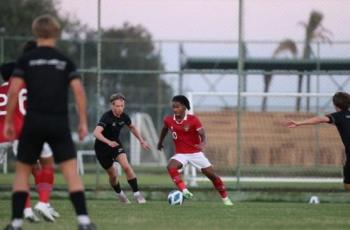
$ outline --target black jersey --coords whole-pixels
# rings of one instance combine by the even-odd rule
[[[109,111],[105,112],[96,126],[100,126],[104,128],[102,132],[103,136],[110,140],[116,141],[120,144],[119,138],[120,132],[124,125],[128,125],[127,126],[131,125],[131,120],[128,114],[124,113],[121,114],[120,117],[116,117],[110,109]],[[96,139],[96,143],[104,143]]]
[[[345,151],[347,155],[350,155],[350,111],[339,111],[341,112],[337,112],[327,115],[330,119],[330,121],[329,123],[335,124],[341,137],[343,143],[345,147]]]
[[[32,112],[48,114],[63,115],[68,115],[68,87],[71,80],[80,77],[73,62],[54,48],[48,47],[39,47],[25,54],[18,59],[13,75],[22,78],[26,85],[28,91],[27,110],[28,114]]]

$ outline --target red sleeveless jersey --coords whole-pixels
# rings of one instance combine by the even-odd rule
[[[202,150],[196,146],[200,143],[200,137],[198,131],[203,126],[197,117],[193,115],[187,114],[182,121],[176,121],[175,116],[166,116],[164,119],[164,124],[171,132],[173,140],[175,147],[176,153],[187,154],[196,153]]]
[[[27,90],[23,87],[20,91],[19,93],[18,102],[16,106],[13,118],[16,134],[16,138],[17,140],[19,136],[23,125],[25,112],[25,104],[27,92]],[[0,143],[8,142],[8,140],[4,137],[3,133],[4,129],[4,122],[6,114],[8,99],[7,95],[10,83],[6,82],[0,86]]]

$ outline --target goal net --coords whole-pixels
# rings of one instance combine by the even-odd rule
[[[198,92],[188,93],[192,108],[191,112],[199,117],[206,131],[208,142],[204,152],[220,175],[224,175],[226,180],[237,180],[237,176],[240,176],[240,181],[277,181],[286,182],[290,181],[341,182],[342,174],[342,166],[344,159],[344,149],[335,127],[331,125],[306,126],[293,129],[286,128],[283,124],[288,120],[299,120],[318,115],[323,115],[334,111],[331,99],[333,94],[295,93],[251,93],[245,92],[241,94],[241,102],[240,117],[237,116],[237,93]],[[187,183],[195,186],[197,181],[204,180],[201,174],[197,174],[196,170],[190,167],[184,171]],[[296,104],[299,99],[301,105],[297,109]],[[237,139],[240,143],[240,151],[237,147]],[[240,125],[240,131],[237,126],[237,118]]]

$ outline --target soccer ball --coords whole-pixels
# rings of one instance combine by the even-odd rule
[[[168,203],[171,205],[181,205],[183,202],[183,195],[181,191],[175,190],[173,191],[171,191],[168,195]]]

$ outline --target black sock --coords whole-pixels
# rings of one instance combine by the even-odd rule
[[[128,180],[128,182],[133,191],[134,192],[138,192],[139,190],[137,182],[137,178],[135,176],[135,178]]]
[[[119,182],[115,185],[111,187],[113,188],[115,192],[119,194],[121,191],[120,183]]]
[[[71,192],[70,194],[70,198],[75,210],[77,216],[78,215],[88,215],[87,212],[85,196],[84,191],[78,191],[76,192]]]
[[[23,211],[25,207],[25,203],[28,195],[28,192],[20,191],[16,192],[13,192],[12,197],[12,219],[22,219],[23,217]]]

